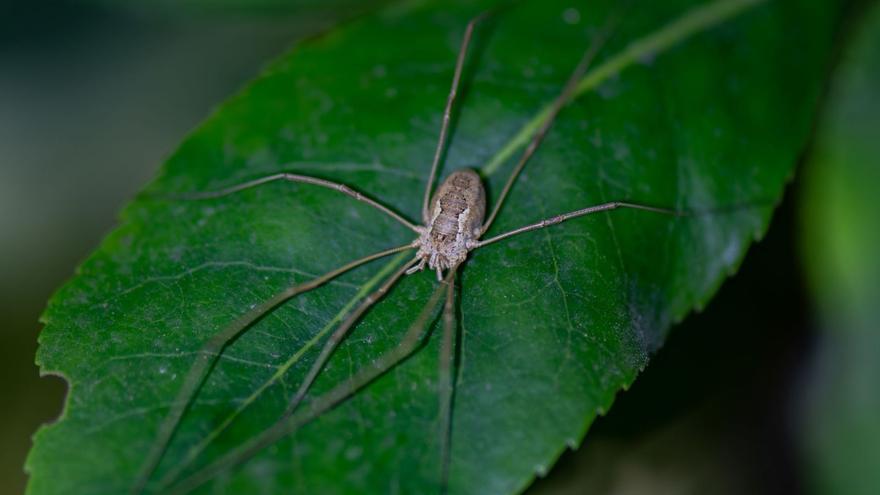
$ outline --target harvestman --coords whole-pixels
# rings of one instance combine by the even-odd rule
[[[491,226],[520,172],[539,146],[557,115],[570,98],[577,84],[608,35],[608,28],[598,34],[577,65],[561,92],[554,101],[547,118],[524,151],[507,180],[490,215],[485,221],[486,195],[479,175],[471,169],[456,170],[442,182],[432,198],[433,184],[446,143],[452,109],[457,93],[464,63],[475,25],[486,13],[471,20],[466,26],[443,116],[441,128],[422,205],[422,226],[415,225],[380,203],[345,185],[314,177],[289,173],[274,174],[217,191],[188,195],[190,199],[216,198],[274,181],[286,181],[310,184],[335,190],[367,204],[396,220],[418,235],[412,243],[382,251],[351,262],[305,283],[290,287],[248,311],[205,343],[188,373],[178,394],[162,424],[132,491],[142,493],[160,461],[180,421],[213,365],[230,341],[267,313],[294,296],[313,289],[346,272],[368,262],[405,250],[418,249],[417,254],[394,273],[345,318],[329,338],[282,415],[275,425],[218,460],[171,487],[173,493],[185,493],[226,469],[245,461],[259,451],[342,401],[404,359],[416,349],[422,332],[445,290],[440,363],[439,393],[440,439],[441,450],[440,487],[444,489],[448,476],[450,420],[450,410],[453,388],[451,375],[454,327],[454,284],[456,271],[466,259],[469,252],[515,235],[543,228],[592,213],[627,208],[677,215],[676,211],[620,201],[604,203],[565,213],[485,239],[481,239]],[[325,395],[310,402],[305,415],[294,414],[333,352],[364,313],[387,293],[403,275],[422,271],[425,267],[435,271],[440,284],[434,291],[418,317],[396,347]],[[166,476],[161,483],[162,489],[177,481]]]

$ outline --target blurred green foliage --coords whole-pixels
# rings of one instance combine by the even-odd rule
[[[828,108],[808,167],[804,176],[805,188],[802,198],[803,247],[810,284],[819,312],[820,334],[813,363],[804,386],[806,417],[802,425],[806,477],[811,493],[865,495],[880,493],[880,255],[880,97],[880,7],[875,6],[855,27],[857,32],[844,54],[832,86]]]
[[[162,12],[178,15],[222,14],[255,16],[285,14],[292,14],[313,19],[320,14],[327,14],[338,20],[341,16],[364,11],[378,4],[388,2],[388,0],[148,0],[83,0],[84,2],[111,8],[124,8],[147,12]]]

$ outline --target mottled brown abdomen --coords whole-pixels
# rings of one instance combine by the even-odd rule
[[[468,169],[462,169],[451,174],[438,188],[432,200],[429,212],[430,218],[425,219],[425,223],[432,226],[434,235],[455,236],[459,231],[459,227],[468,237],[477,236],[482,225],[485,212],[485,192],[480,177],[475,171]],[[467,216],[461,216],[467,209]]]

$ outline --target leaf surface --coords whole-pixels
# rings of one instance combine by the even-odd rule
[[[608,410],[616,393],[630,385],[676,321],[707,302],[727,274],[734,272],[751,240],[761,235],[806,140],[828,63],[837,10],[831,3],[761,2],[746,0],[643,2],[622,10],[610,1],[575,9],[566,1],[548,0],[503,8],[479,28],[466,71],[443,175],[462,167],[477,167],[484,175],[491,205],[521,149],[593,36],[614,16],[620,19],[609,42],[516,184],[489,236],[567,211],[616,199],[698,212],[682,219],[633,210],[602,213],[515,237],[473,252],[458,281],[458,342],[449,493],[514,493],[548,469],[564,448],[578,446],[594,416]],[[249,308],[285,288],[364,255],[411,241],[411,231],[335,191],[279,182],[209,201],[164,200],[162,195],[215,190],[281,171],[313,175],[351,185],[416,221],[460,37],[468,19],[490,4],[407,2],[393,6],[297,46],[187,138],[146,192],[125,209],[119,226],[49,303],[38,359],[43,372],[63,374],[71,386],[62,420],[39,431],[28,462],[30,493],[124,493],[131,484],[201,344]],[[434,331],[415,355],[327,414],[203,487],[204,493],[434,493],[440,469],[437,390],[439,335]],[[250,328],[226,350],[183,420],[154,478],[190,473],[260,433],[277,419],[336,322],[408,256],[374,262],[287,303]],[[394,346],[436,286],[432,272],[408,276],[354,328],[317,380],[309,397],[319,397]]]

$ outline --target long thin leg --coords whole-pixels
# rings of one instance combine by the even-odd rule
[[[481,230],[481,235],[485,233],[494,221],[517,177],[525,165],[535,152],[552,125],[557,115],[569,100],[578,83],[588,68],[593,59],[609,36],[612,27],[616,22],[616,17],[612,19],[594,39],[571,74],[562,91],[553,102],[548,116],[525,150],[508,178],[490,215]]]
[[[197,354],[196,359],[184,379],[181,387],[167,415],[163,421],[130,493],[141,494],[159,463],[183,415],[188,408],[210,370],[228,343],[256,321],[273,309],[284,302],[301,293],[311,290],[348,271],[365,263],[399,252],[410,249],[411,245],[405,245],[383,251],[358,259],[307,282],[292,286],[276,294],[271,298],[254,307],[205,342]]]
[[[452,362],[454,353],[455,317],[455,293],[454,286],[456,267],[450,268],[450,278],[447,284],[447,292],[443,315],[444,325],[440,351],[439,368],[439,419],[440,457],[441,461],[440,478],[441,493],[445,493],[447,489],[450,462],[451,446],[451,408],[454,390]]]
[[[387,207],[381,204],[344,184],[334,182],[310,176],[288,173],[277,173],[215,191],[188,193],[174,197],[186,199],[210,199],[224,196],[270,182],[282,180],[286,181],[310,184],[334,190],[342,193],[367,204],[389,216],[416,233],[422,233],[419,228]]]
[[[528,225],[513,230],[478,242],[474,245],[474,249],[484,246],[515,235],[557,224],[570,219],[598,212],[607,211],[622,208],[634,209],[683,217],[684,213],[677,211],[632,203],[622,202],[610,202],[585,208],[562,214]]]
[[[302,410],[285,420],[281,420],[258,436],[229,452],[224,456],[198,471],[163,493],[174,495],[188,493],[223,472],[245,462],[262,450],[284,437],[295,432],[300,428],[345,400],[399,363],[416,350],[421,339],[423,331],[446,288],[441,284],[434,291],[417,318],[409,328],[398,346],[358,371],[355,375],[334,388],[330,392],[313,400]],[[451,270],[444,281],[449,285],[454,272]]]
[[[399,269],[382,285],[365,299],[340,325],[328,339],[296,393],[290,401],[280,420],[286,419],[293,413],[304,398],[316,378],[332,354],[348,333],[353,324],[371,307],[382,298],[419,258],[415,258]]]
[[[425,190],[422,211],[423,220],[427,223],[429,219],[429,202],[438,166],[442,156],[447,136],[453,104],[456,98],[465,59],[475,25],[488,14],[482,13],[468,22],[463,37],[461,46],[458,55],[450,91],[448,95],[446,106],[444,111],[440,134],[435,152],[427,186]]]

